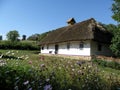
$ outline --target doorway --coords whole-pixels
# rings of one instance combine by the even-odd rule
[[[55,54],[58,54],[59,45],[57,43],[55,46]]]

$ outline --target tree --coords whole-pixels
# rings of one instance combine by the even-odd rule
[[[13,31],[9,31],[7,34],[7,39],[13,42],[18,41],[19,34],[18,31],[14,30]]]
[[[113,37],[111,46],[110,47],[113,52],[116,56],[120,57],[120,31],[116,32],[118,33],[115,33],[114,37]]]
[[[2,35],[0,35],[0,42],[2,39]]]
[[[50,31],[40,34],[39,38],[39,42],[40,41],[46,37],[51,31]]]
[[[116,27],[116,32],[114,32],[114,37],[112,39],[112,43],[110,47],[113,52],[115,55],[120,57],[120,0],[114,0],[114,3],[112,5],[112,10],[113,14],[112,18],[116,21],[118,22],[117,29]]]
[[[30,36],[26,39],[29,40],[34,41],[38,41],[39,35],[40,34],[34,34]]]
[[[27,40],[38,41],[40,41],[46,37],[51,31],[46,32],[41,34],[34,34],[28,37]]]
[[[117,26],[113,24],[111,24],[105,25],[107,24],[102,24],[104,27],[105,28],[110,32],[113,34],[116,32],[117,28]]]
[[[26,40],[26,35],[22,35],[22,40]]]
[[[114,2],[112,5],[112,10],[113,14],[112,18],[119,23],[120,23],[120,0],[113,0]]]

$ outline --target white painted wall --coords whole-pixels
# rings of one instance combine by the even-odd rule
[[[60,43],[58,44],[59,46],[58,54],[71,55],[77,55],[86,56],[90,56],[90,41],[84,41],[84,48],[82,49],[79,48],[80,42],[81,41],[73,41],[68,43],[70,43],[70,47],[71,48],[67,49],[67,43],[69,42]],[[41,53],[49,53],[51,51],[53,55],[55,51],[55,44],[50,44],[49,47],[49,49],[47,49],[47,45],[44,46],[44,50],[41,50]]]
[[[70,42],[70,49],[67,49],[67,43],[61,43],[59,49],[59,54],[73,55],[77,55],[88,56],[90,55],[90,45],[88,41],[85,41],[84,44],[84,48],[82,49],[79,48],[80,42],[81,41],[73,41],[75,42]]]
[[[55,45],[54,44],[50,44],[50,45],[47,46],[47,45],[42,46],[44,47],[43,51],[41,48],[41,53],[49,53],[54,54],[55,50]],[[48,49],[46,48],[49,47]]]
[[[110,49],[108,44],[100,43],[102,46],[102,47],[101,51],[98,51],[98,42],[92,41],[91,42],[91,55],[99,55],[112,56],[113,54],[111,50]]]
[[[112,56],[113,54],[109,48],[110,47],[106,44],[101,43],[102,47],[102,50],[100,51],[98,51],[98,42],[87,40],[88,41],[83,41],[84,44],[84,48],[82,49],[79,48],[80,42],[81,41],[73,41],[68,43],[70,43],[70,47],[71,48],[67,49],[67,43],[69,42],[59,43],[58,42],[59,47],[58,54],[71,55],[77,55],[84,56],[99,55]],[[55,54],[55,44],[49,44],[49,49],[47,49],[47,45],[44,45],[44,50],[41,50],[41,53],[46,53],[47,54],[48,53]]]

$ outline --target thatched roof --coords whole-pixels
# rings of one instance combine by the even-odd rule
[[[40,40],[40,45],[44,44],[57,43],[64,42],[73,41],[88,40],[94,40],[100,42],[106,43],[110,43],[112,35],[100,25],[92,18],[87,20],[86,20],[82,22],[76,23],[72,25],[64,26],[66,27],[59,28],[51,32],[41,41]]]

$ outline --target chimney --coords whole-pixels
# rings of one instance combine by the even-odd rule
[[[67,21],[68,25],[73,25],[77,22],[73,19],[75,18],[71,18]]]

